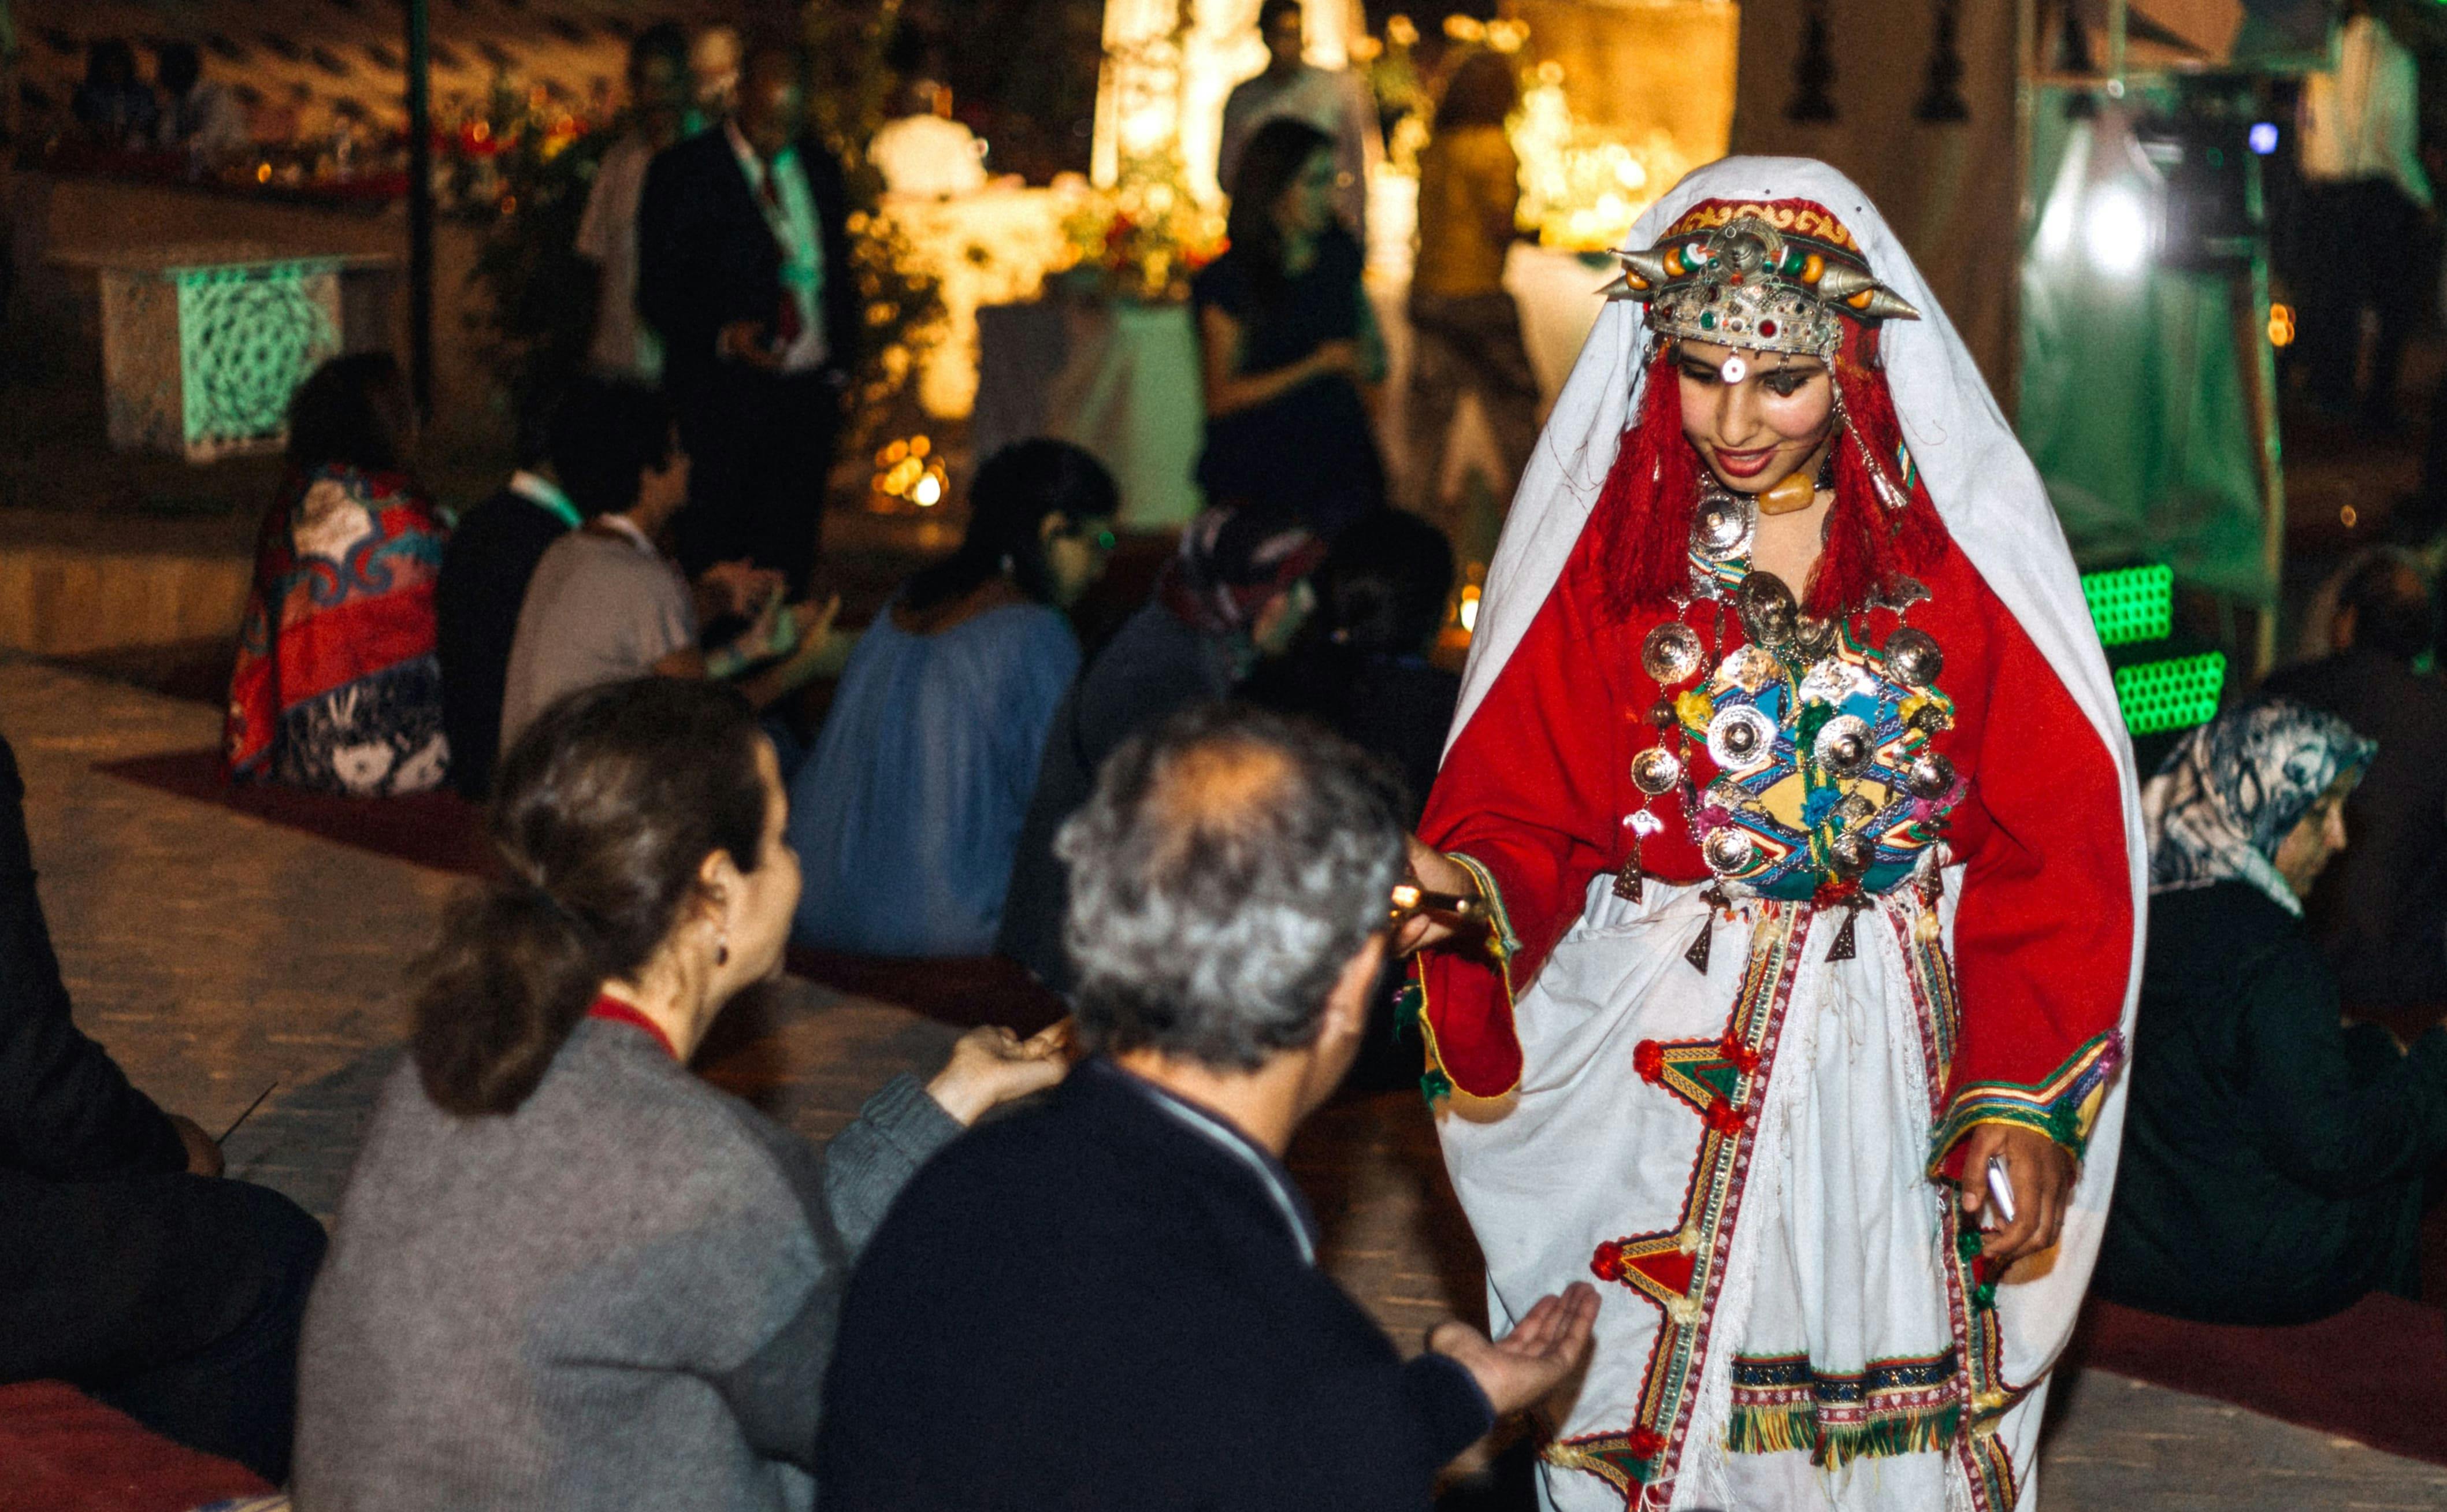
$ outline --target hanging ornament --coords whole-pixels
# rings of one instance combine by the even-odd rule
[[[1642,669],[1662,688],[1686,680],[1699,669],[1703,652],[1698,634],[1688,626],[1679,621],[1670,621],[1652,628],[1642,644]]]
[[[1835,76],[1826,20],[1829,0],[1808,0],[1800,49],[1795,64],[1795,91],[1785,110],[1786,119],[1797,123],[1832,123],[1837,117],[1831,91]]]
[[[1713,928],[1717,909],[1724,906],[1727,899],[1721,889],[1712,885],[1700,896],[1706,908],[1699,932],[1684,954],[1685,960],[1704,977],[1708,973],[1712,950]]]
[[[1797,618],[1797,606],[1791,589],[1774,573],[1755,569],[1745,576],[1737,592],[1736,609],[1746,634],[1752,641],[1770,647],[1780,646],[1793,635]]]
[[[1830,962],[1848,961],[1855,958],[1857,952],[1855,923],[1863,904],[1854,899],[1847,903],[1842,922],[1826,958]]]
[[[1964,68],[1957,47],[1957,11],[1960,0],[1933,0],[1932,44],[1923,94],[1913,109],[1916,119],[1928,123],[1960,123],[1969,120],[1969,109],[1959,88]]]
[[[1884,649],[1887,671],[1896,682],[1915,688],[1928,688],[1943,672],[1944,655],[1934,637],[1916,628],[1906,626],[1899,628],[1889,636]]]
[[[1652,747],[1641,751],[1633,758],[1631,774],[1636,786],[1652,799],[1672,791],[1682,776],[1682,763],[1673,752],[1661,747]]]
[[[1624,825],[1632,831],[1631,848],[1616,876],[1613,885],[1614,897],[1636,903],[1642,899],[1644,876],[1641,856],[1641,841],[1662,829],[1661,822],[1645,807],[1626,818]]]
[[[1738,385],[1749,375],[1749,366],[1738,351],[1726,358],[1720,368],[1719,376],[1726,385]]]

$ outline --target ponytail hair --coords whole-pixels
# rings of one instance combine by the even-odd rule
[[[743,874],[761,864],[768,796],[757,754],[763,737],[748,703],[728,684],[649,676],[581,690],[550,705],[510,749],[497,775],[488,826],[499,862],[497,874],[451,906],[436,946],[417,965],[410,1049],[423,1088],[436,1106],[462,1116],[513,1113],[534,1090],[607,979],[631,977],[651,961],[702,900],[700,868],[711,854],[724,851]]]

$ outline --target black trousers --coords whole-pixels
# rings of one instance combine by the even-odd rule
[[[2365,179],[2311,186],[2305,196],[2305,273],[2300,343],[2313,398],[2332,410],[2358,409],[2376,418],[2392,420],[2398,378],[2407,336],[2425,312],[2436,264],[2419,209],[2389,179]],[[2377,328],[2369,385],[2358,392],[2356,383],[2362,311],[2375,312]]]
[[[692,458],[691,502],[673,524],[675,554],[692,578],[717,562],[744,558],[786,575],[793,599],[804,596],[820,546],[825,489],[842,425],[838,383],[826,372],[777,376],[727,363],[674,387],[683,441]]]
[[[275,1484],[287,1479],[295,1408],[297,1346],[307,1297],[327,1243],[320,1223],[279,1193],[243,1181],[168,1174],[87,1182],[59,1182],[0,1169],[0,1381],[65,1379],[179,1443],[241,1462]]]

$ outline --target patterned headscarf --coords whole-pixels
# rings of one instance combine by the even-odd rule
[[[1325,540],[1290,515],[1248,507],[1206,509],[1185,528],[1179,551],[1159,583],[1158,594],[1181,620],[1205,633],[1222,635],[1248,630],[1271,599],[1315,570],[1328,550]]]
[[[2359,736],[2340,718],[2287,700],[2272,699],[2229,711],[2187,735],[2142,790],[2142,804],[2150,843],[2150,889],[2153,894],[2234,880],[2249,882],[2294,916],[2302,913],[2301,901],[2272,862],[2282,841],[2341,774],[2358,778],[2376,751],[2376,744]]]

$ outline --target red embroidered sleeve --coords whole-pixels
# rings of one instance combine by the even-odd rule
[[[1424,812],[1421,839],[1465,862],[1491,891],[1495,925],[1487,954],[1430,951],[1417,963],[1430,1053],[1453,1085],[1472,1096],[1499,1097],[1518,1083],[1522,1064],[1510,1007],[1581,913],[1589,878],[1619,865],[1620,786],[1629,757],[1627,711],[1616,681],[1620,668],[1614,634],[1589,616],[1568,569],[1451,748]]]
[[[2015,619],[1981,581],[1977,588],[1991,651],[1967,800],[1978,842],[1968,846],[1953,945],[1963,1018],[1944,1117],[1932,1137],[1932,1169],[1954,1175],[1956,1146],[1971,1126],[2001,1122],[2036,1129],[2079,1155],[2123,1047],[2116,1031],[2130,970],[2134,922],[2118,774],[2097,733]]]

